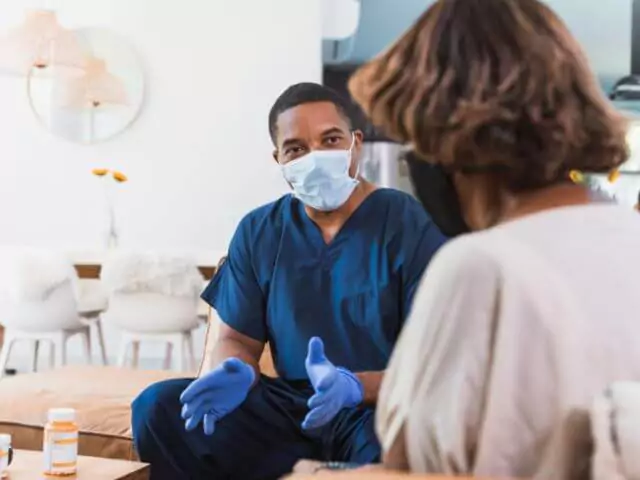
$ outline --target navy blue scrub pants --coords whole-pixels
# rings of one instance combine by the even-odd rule
[[[345,409],[329,424],[315,431],[305,432],[300,426],[308,411],[307,402],[313,392],[307,382],[288,382],[263,376],[240,407],[216,424],[216,429],[212,436],[206,436],[200,427],[188,433],[180,416],[181,408],[179,396],[192,380],[180,379],[166,381],[152,385],[142,392],[132,405],[132,424],[135,446],[141,460],[151,464],[151,480],[205,479],[210,480],[226,479],[263,480],[277,479],[290,472],[299,459],[331,460],[366,464],[379,462],[380,458],[380,447],[374,432],[374,410],[369,408]]]

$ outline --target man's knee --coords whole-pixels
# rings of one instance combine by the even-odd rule
[[[180,404],[179,399],[180,395],[192,380],[186,379],[173,379],[153,384],[140,393],[133,402],[131,407],[132,411],[132,426],[134,437],[144,429],[152,428],[159,424],[165,426],[180,418]]]
[[[301,422],[306,408],[306,398],[289,389],[286,384],[260,378],[241,406],[218,422],[213,436],[205,436],[201,426],[191,432],[186,432],[181,415],[180,395],[189,384],[191,380],[171,380],[152,385],[142,392],[132,403],[132,418],[135,447],[141,459],[151,464],[152,478],[164,479],[191,478],[278,478],[289,472],[299,458],[317,458],[316,449],[313,443],[304,440],[296,426]]]

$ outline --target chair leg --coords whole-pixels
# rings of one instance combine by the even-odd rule
[[[102,326],[102,320],[99,316],[95,321],[95,325],[97,337],[99,345],[101,358],[103,365],[108,365],[108,360],[107,356],[104,336]]]
[[[5,375],[6,368],[8,361],[15,339],[7,329],[5,329],[4,334],[4,342],[2,347],[0,351],[0,378]]]
[[[120,351],[118,357],[117,365],[120,367],[126,367],[127,365],[128,348],[131,341],[127,338],[123,338],[121,341],[120,347]]]
[[[87,327],[85,331],[81,332],[81,338],[83,345],[86,360],[89,365],[92,363],[92,356],[91,343],[90,328]]]
[[[56,351],[56,345],[55,341],[51,340],[47,343],[49,343],[49,369],[53,369],[55,367]]]
[[[138,341],[133,341],[132,344],[132,366],[134,369],[138,369],[139,365],[139,360],[140,342]]]
[[[193,340],[193,336],[191,331],[183,332],[183,340],[186,345],[187,364],[190,372],[195,372],[196,368],[196,362],[194,346]]]
[[[39,340],[34,340],[32,343],[32,361],[31,372],[34,373],[37,371],[38,363],[39,352],[40,342]]]
[[[172,354],[173,346],[171,342],[167,342],[166,344],[165,351],[165,355],[163,365],[163,369],[166,370],[170,370],[172,366]]]
[[[174,352],[175,352],[175,356],[177,360],[177,367],[179,372],[185,372],[185,356],[184,339],[182,334],[178,334],[175,339],[172,340]]]
[[[67,336],[64,332],[59,335],[55,338],[56,362],[56,366],[59,367],[66,365],[67,361],[67,353],[66,349],[67,343]]]

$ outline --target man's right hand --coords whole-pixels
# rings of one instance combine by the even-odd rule
[[[185,421],[185,427],[189,431],[197,427],[199,423],[203,422],[204,431],[206,435],[210,435],[214,432],[216,422],[237,408],[245,399],[255,379],[255,372],[251,366],[236,358],[229,358],[215,369],[204,376],[193,381],[184,391],[181,395],[180,400],[183,405],[182,412],[182,417]]]

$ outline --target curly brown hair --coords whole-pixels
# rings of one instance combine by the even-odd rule
[[[412,145],[421,157],[454,170],[469,171],[496,167],[504,170],[510,189],[520,190],[542,187],[566,178],[569,171],[608,172],[625,162],[628,156],[626,137],[627,123],[604,96],[582,50],[559,17],[539,0],[439,0],[387,51],[358,70],[350,80],[349,87],[354,98],[377,126],[394,139]]]

